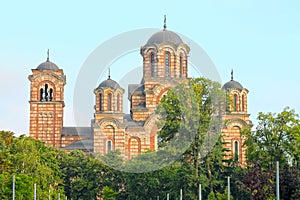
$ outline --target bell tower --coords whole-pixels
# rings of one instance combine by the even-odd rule
[[[234,80],[233,75],[233,71],[231,71],[231,80],[224,84],[223,88],[230,97],[231,101],[227,103],[226,107],[227,107],[226,111],[223,117],[224,126],[222,131],[223,135],[224,147],[228,149],[229,151],[226,158],[230,158],[237,163],[242,166],[246,166],[246,157],[245,153],[247,148],[243,145],[245,138],[241,134],[241,129],[245,126],[249,125],[252,126],[252,123],[249,118],[250,114],[248,112],[247,96],[249,91],[245,88],[238,82]]]
[[[64,74],[62,69],[59,69],[57,65],[49,61],[49,49],[47,55],[47,60],[39,65],[36,69],[32,69],[32,74],[27,78],[31,81],[30,88],[30,98],[29,102],[30,106],[30,128],[29,132],[31,137],[38,139],[54,147],[61,147],[60,141],[62,132],[63,122],[64,95],[64,87],[66,83],[66,78]]]

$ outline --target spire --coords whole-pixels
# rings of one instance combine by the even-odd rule
[[[47,51],[47,62],[49,62],[49,48]]]
[[[108,68],[108,80],[110,80],[110,68]]]
[[[166,30],[167,27],[166,22],[166,15],[164,15],[164,24],[163,28],[165,28],[162,30]]]
[[[233,80],[233,68],[231,71],[231,80]]]

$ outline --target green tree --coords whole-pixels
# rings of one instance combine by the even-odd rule
[[[216,194],[217,197],[217,200],[228,200],[228,187],[226,187],[224,191],[224,193],[221,193],[217,192],[217,196]],[[233,200],[233,196],[231,194],[230,196],[230,200]]]
[[[15,176],[16,199],[32,199],[33,195],[33,186],[35,182],[37,186],[37,197],[41,199],[47,198],[50,190],[50,196],[57,196],[59,192],[62,198],[64,197],[64,193],[62,185],[61,172],[59,164],[59,157],[65,153],[51,147],[47,146],[42,142],[26,136],[14,137],[12,132],[2,131],[0,133],[1,150],[0,155],[1,170],[0,175],[1,182],[0,187],[1,198],[4,199],[11,198],[12,192],[12,176]]]
[[[212,192],[214,191],[210,192],[207,199],[210,200],[217,200],[217,199],[214,192]]]
[[[11,165],[11,155],[10,150],[13,140],[13,133],[9,131],[0,131],[0,167],[1,173],[9,172]]]
[[[118,192],[116,192],[112,189],[107,186],[104,186],[103,191],[103,196],[102,194],[103,200],[115,200],[116,198],[116,194],[117,196]]]
[[[23,135],[18,138],[14,139],[11,149],[13,168],[13,172],[16,174],[25,174],[31,177],[37,186],[37,196],[40,198],[48,198],[49,192],[50,189],[50,195],[57,196],[60,192],[62,199],[64,194],[62,185],[63,181],[60,177],[61,172],[58,159],[63,152],[51,147],[47,146],[42,142]],[[33,188],[32,184],[30,187]]]
[[[284,163],[294,164],[299,163],[300,159],[300,122],[299,115],[295,113],[295,111],[288,108],[285,108],[282,112],[277,114],[273,113],[258,113],[258,124],[255,131],[251,131],[251,128],[247,128],[241,132],[246,138],[245,145],[248,147],[246,153],[247,160],[249,165],[257,160],[263,168],[275,169],[275,162],[279,161],[281,165],[281,169],[284,165]]]
[[[165,147],[173,143],[171,141],[189,141],[187,148],[181,160],[183,164],[183,168],[178,171],[186,170],[190,173],[194,173],[194,178],[188,177],[191,175],[187,173],[182,174],[182,179],[187,176],[185,184],[190,186],[188,190],[185,194],[193,193],[194,196],[191,195],[191,199],[196,198],[199,183],[203,184],[204,188],[209,188],[210,192],[220,188],[224,181],[221,174],[224,170],[223,163],[223,159],[224,151],[220,135],[221,119],[220,115],[227,97],[222,89],[220,84],[204,78],[191,79],[188,84],[181,84],[173,89],[168,91],[166,95],[161,99],[157,108],[157,113],[162,116],[159,126],[160,130],[158,135],[160,147]],[[192,167],[192,170],[184,165],[185,163]]]

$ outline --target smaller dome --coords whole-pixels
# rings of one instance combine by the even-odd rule
[[[37,70],[59,70],[58,66],[54,63],[50,62],[47,58],[47,61],[40,64],[37,68]]]
[[[183,43],[182,39],[174,32],[166,30],[162,30],[164,31],[160,31],[152,35],[149,39],[146,45],[160,44],[166,42],[172,43],[176,45],[179,45]]]
[[[110,76],[108,79],[99,84],[98,88],[108,88],[117,89],[121,88],[119,84],[115,81],[111,79],[110,80]]]
[[[227,90],[234,89],[243,90],[243,86],[238,82],[233,80],[232,80],[228,81],[228,82],[224,84],[222,88]]]

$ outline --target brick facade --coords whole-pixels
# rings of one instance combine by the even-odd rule
[[[63,70],[59,69],[55,64],[50,62],[48,57],[46,62],[41,64],[37,69],[33,69],[29,79],[31,83],[30,88],[30,136],[43,141],[49,145],[69,151],[75,149],[81,149],[85,151],[104,155],[109,151],[119,149],[122,155],[125,159],[129,159],[138,154],[151,150],[157,150],[157,131],[155,109],[160,100],[168,90],[177,84],[188,80],[188,57],[190,49],[188,45],[184,44],[177,34],[164,29],[164,30],[153,35],[148,41],[140,50],[141,55],[143,58],[143,76],[140,84],[133,84],[128,86],[128,99],[130,102],[130,114],[124,114],[123,110],[124,90],[118,83],[110,78],[102,82],[94,91],[95,96],[94,117],[90,127],[63,127],[64,87],[66,80]],[[234,100],[234,104],[230,106],[230,111],[223,116],[223,121],[225,125],[223,129],[223,139],[225,142],[225,147],[231,150],[226,157],[232,157],[236,151],[238,158],[241,163],[245,163],[245,147],[241,147],[245,139],[241,137],[240,131],[243,126],[251,123],[249,119],[247,100],[248,89],[229,87],[225,88]]]

